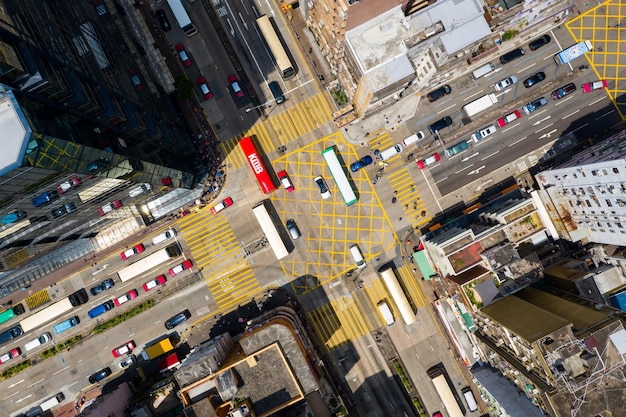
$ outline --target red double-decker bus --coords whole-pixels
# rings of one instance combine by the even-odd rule
[[[247,159],[249,164],[253,171],[262,190],[266,194],[268,194],[275,190],[274,184],[251,138],[249,137],[244,137],[238,142]]]

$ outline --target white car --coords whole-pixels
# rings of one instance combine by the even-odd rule
[[[518,78],[514,75],[512,75],[494,84],[494,89],[497,91],[502,91],[509,87],[518,82]]]
[[[471,140],[474,142],[478,142],[491,135],[495,133],[497,129],[495,125],[491,125],[489,126],[484,128],[478,131],[471,135]]]
[[[317,185],[322,198],[324,199],[328,199],[332,196],[325,181],[321,176],[319,176],[314,179],[314,181]]]

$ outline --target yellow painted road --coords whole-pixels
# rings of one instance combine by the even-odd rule
[[[31,295],[25,299],[26,304],[31,311],[44,304],[50,301],[51,299],[46,289],[43,289]]]
[[[413,227],[420,228],[429,223],[432,218],[427,207],[422,199],[420,194],[409,171],[406,167],[402,167],[387,174],[387,178],[393,190],[397,192],[395,195],[397,199],[397,204],[400,204],[405,214],[406,219],[410,221]]]
[[[320,93],[288,108],[281,106],[276,106],[268,110],[268,118],[258,123],[249,130],[226,142],[221,144],[222,151],[231,167],[235,170],[247,165],[245,157],[238,145],[238,140],[246,136],[254,136],[260,153],[267,155],[281,146],[287,146],[291,142],[308,133],[332,121],[332,111],[325,93]]]
[[[197,268],[204,271],[203,275],[214,300],[221,311],[228,311],[262,292],[261,288],[252,271],[248,262],[243,256],[242,250],[228,222],[224,216],[213,216],[207,207],[197,212],[184,217],[178,221],[178,227],[185,241],[188,245]]]

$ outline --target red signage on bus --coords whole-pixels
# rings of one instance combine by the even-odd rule
[[[247,159],[249,164],[253,171],[262,190],[265,194],[269,194],[276,189],[271,178],[251,138],[249,137],[244,137],[238,142]]]

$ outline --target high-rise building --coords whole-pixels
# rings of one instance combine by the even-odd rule
[[[192,189],[205,169],[196,154],[191,133],[185,125],[176,101],[168,94],[174,91],[173,76],[156,46],[152,26],[139,4],[131,2],[71,1],[0,0],[0,127],[3,149],[0,159],[0,269],[3,273],[0,283],[0,295],[4,296],[79,259],[83,259],[129,236],[176,206],[166,196],[176,194],[177,202],[196,197]]]
[[[604,141],[582,151],[560,164],[537,175],[536,179],[541,188],[540,194],[543,202],[561,238],[575,242],[587,243],[591,242],[622,246],[626,246],[626,144],[623,140],[625,132],[620,132]]]

